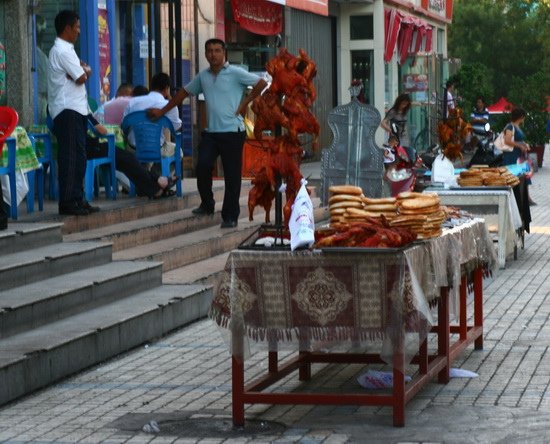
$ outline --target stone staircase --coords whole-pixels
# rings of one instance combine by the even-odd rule
[[[212,296],[212,284],[225,265],[228,254],[263,224],[265,214],[257,209],[252,222],[248,220],[247,197],[250,186],[243,183],[241,217],[237,228],[221,230],[219,206],[213,216],[197,217],[190,212],[200,202],[196,192],[188,192],[182,200],[174,198],[155,201],[128,199],[102,204],[102,211],[86,217],[65,217],[61,223],[56,213],[38,215],[40,223],[12,223],[0,236],[0,308],[0,405],[31,392],[206,316]],[[317,209],[315,217],[318,222],[329,217],[324,209]],[[223,198],[223,185],[215,189],[215,200],[220,203]]]

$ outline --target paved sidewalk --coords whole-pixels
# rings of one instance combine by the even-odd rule
[[[474,351],[471,345],[453,365],[478,373],[480,377],[472,379],[453,379],[446,385],[431,383],[424,387],[406,407],[406,427],[394,429],[390,410],[386,408],[345,406],[249,406],[246,411],[247,426],[244,431],[231,429],[231,399],[230,356],[216,326],[209,320],[199,321],[155,343],[150,344],[0,409],[0,441],[14,443],[70,442],[97,443],[269,443],[418,443],[541,443],[550,442],[550,253],[550,166],[545,166],[534,176],[531,194],[538,205],[532,208],[531,234],[526,235],[525,249],[490,281],[485,281],[485,336],[484,351]],[[320,370],[317,377],[334,386],[351,386],[361,371],[357,366],[329,366]],[[266,368],[262,354],[256,354],[247,363],[247,377]],[[298,384],[294,374],[282,382],[283,389],[290,390]],[[155,425],[151,420],[159,423],[160,434],[142,432],[144,424],[152,431]]]

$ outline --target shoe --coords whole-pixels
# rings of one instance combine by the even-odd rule
[[[228,221],[224,221],[222,222],[220,227],[223,228],[232,228],[237,227],[238,223],[239,222],[235,221],[230,220]]]
[[[6,217],[1,217],[0,220],[0,230],[6,230],[8,225],[8,218]]]
[[[87,209],[75,203],[71,204],[60,204],[59,207],[59,214],[62,215],[71,215],[82,216],[89,215],[90,213]]]
[[[80,203],[80,206],[85,209],[90,213],[100,212],[100,207],[94,206],[91,205],[88,201],[84,200]]]
[[[529,202],[529,206],[536,206],[537,204],[536,202],[530,199],[529,198],[528,204]]]
[[[192,210],[192,213],[195,215],[203,216],[204,215],[211,215],[215,212],[212,210],[208,210],[201,206],[198,207]]]

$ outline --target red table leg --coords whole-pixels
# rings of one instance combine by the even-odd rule
[[[448,383],[450,379],[449,373],[450,369],[450,337],[449,312],[448,287],[442,287],[440,291],[440,297],[438,307],[438,355],[446,357],[447,365],[438,374],[438,383]]]
[[[483,292],[482,271],[481,267],[476,267],[473,273],[474,285],[474,327],[480,327],[481,333],[479,337],[475,340],[474,344],[474,348],[478,350],[483,348]]]
[[[233,355],[232,358],[232,408],[233,424],[236,426],[244,426],[244,375],[244,360]]]

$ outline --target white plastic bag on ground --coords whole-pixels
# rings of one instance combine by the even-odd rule
[[[314,232],[314,227],[313,204],[306,188],[307,181],[302,179],[300,189],[297,194],[293,205],[289,223],[290,238],[291,250],[293,251],[297,248],[305,246],[307,247],[311,247],[315,241]]]

